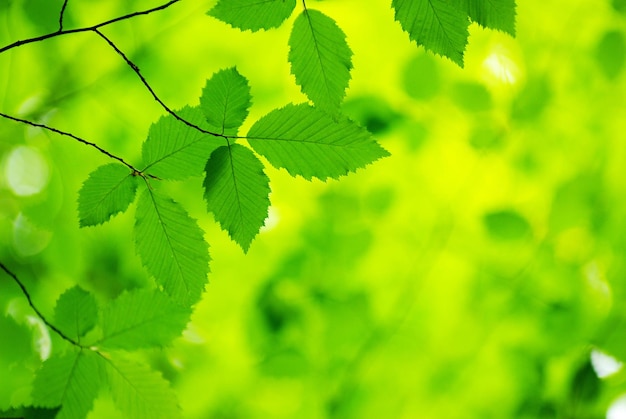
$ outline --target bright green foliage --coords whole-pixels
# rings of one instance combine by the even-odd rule
[[[236,135],[239,128],[248,114],[248,109],[251,104],[250,88],[246,79],[234,67],[228,69],[222,70],[216,73],[207,81],[200,98],[200,104],[205,116],[206,120],[212,129],[221,134]]]
[[[531,227],[525,218],[516,211],[509,209],[487,213],[484,217],[484,223],[490,235],[494,238],[500,240],[516,240],[528,237],[531,231]]]
[[[140,197],[137,208],[135,228],[137,252],[146,268],[167,293],[171,295],[175,301],[187,306],[197,302],[203,291],[207,278],[209,257],[208,246],[203,237],[203,233],[196,223],[179,204],[171,199],[162,196],[147,188]]]
[[[290,48],[289,59],[291,66],[291,71],[302,90],[317,106],[331,112],[337,112],[344,95],[350,79],[351,62],[352,52],[347,43],[343,32],[331,18],[316,10],[309,9],[302,12],[295,20],[289,41]]]
[[[191,176],[201,175],[206,160],[213,149],[219,145],[213,137],[183,123],[171,115],[167,115],[162,117],[155,123],[150,128],[147,140],[143,143],[142,154],[145,166],[144,171],[161,179],[176,180],[181,180]],[[177,115],[194,125],[207,128],[202,110],[198,107],[191,107],[187,106],[181,110],[176,111]]]
[[[181,417],[180,409],[175,395],[168,383],[159,373],[152,371],[143,365],[122,359],[106,360],[106,374],[108,378],[111,394],[117,408],[129,418],[138,419],[173,419]]]
[[[35,379],[33,393],[34,406],[51,407],[62,406],[57,418],[62,419],[77,419],[84,418],[91,409],[103,381],[103,376],[96,354],[88,350],[81,350],[53,356],[44,362]]]
[[[190,307],[185,308],[175,303],[163,292],[156,290],[134,290],[124,293],[103,308],[101,318],[103,337],[97,344],[103,347],[109,348],[132,349],[165,345],[181,334],[189,318],[191,311]]]
[[[268,29],[280,26],[292,13],[296,4],[296,0],[219,0],[217,4],[208,12],[209,15],[242,30],[249,30],[256,31],[260,29]]]
[[[268,159],[271,164],[278,168],[284,168],[293,176],[299,175],[309,180],[314,177],[324,180],[328,178],[338,178],[390,154],[372,138],[370,133],[351,121],[344,119],[337,121],[324,112],[305,104],[296,105],[290,104],[283,108],[272,111],[254,124],[248,135],[248,141],[254,150]]]
[[[468,16],[475,22],[484,27],[503,31],[515,37],[515,23],[516,7],[515,0],[465,0],[467,5]]]
[[[231,238],[239,244],[246,253],[249,248],[250,244],[262,226],[268,214],[270,186],[269,179],[263,171],[263,165],[251,150],[238,144],[233,144],[215,149],[206,165],[206,177],[204,182],[205,192],[204,196],[209,211],[214,213],[216,219],[224,230],[228,232]]]
[[[128,168],[118,163],[112,163],[101,166],[91,173],[89,177],[83,184],[79,192],[78,205],[80,227],[97,225],[108,221],[110,217],[120,212],[124,212],[134,199],[137,186],[137,178],[130,172]]]
[[[395,18],[409,35],[411,40],[433,52],[449,58],[459,66],[463,67],[463,57],[469,34],[468,32],[469,20],[466,12],[459,3],[453,1],[439,0],[392,0],[392,6],[395,10]]]
[[[54,317],[56,326],[68,336],[72,339],[78,340],[96,325],[98,313],[97,303],[95,297],[91,294],[77,286],[74,286],[63,293],[56,302]]]

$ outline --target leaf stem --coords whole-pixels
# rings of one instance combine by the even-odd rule
[[[29,305],[41,320],[52,330],[56,333],[63,339],[75,346],[82,348],[86,348],[76,341],[66,335],[60,330],[46,319],[45,317],[38,309],[34,304],[30,295],[25,286],[14,273],[10,270],[0,261],[0,268],[17,283],[23,293],[28,301]]]

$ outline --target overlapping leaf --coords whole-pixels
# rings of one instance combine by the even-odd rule
[[[61,419],[78,419],[86,417],[93,406],[93,402],[96,397],[104,379],[96,354],[86,350],[82,350],[52,357],[43,363],[35,378],[33,392],[33,402],[34,406],[49,407],[62,406],[56,418]]]
[[[134,290],[123,294],[103,308],[101,319],[103,336],[98,345],[108,348],[132,349],[166,345],[173,339],[181,334],[185,327],[191,313],[191,309],[182,307],[171,300],[167,295],[157,290]]]
[[[460,66],[463,67],[463,57],[469,33],[468,32],[469,21],[467,12],[461,2],[442,0],[392,0],[392,6],[395,10],[395,18],[409,35],[411,40],[433,52],[449,58]]]
[[[296,4],[296,0],[219,0],[217,4],[208,12],[209,15],[242,30],[247,30],[256,31],[260,29],[268,29],[278,27],[291,15]]]
[[[159,195],[154,191],[146,189],[139,198],[136,214],[135,232],[136,236],[136,249],[146,269],[154,276],[156,280],[175,301],[185,306],[194,304],[200,297],[207,279],[209,257],[208,250],[208,244],[204,241],[203,233],[196,223],[177,202]]]
[[[97,225],[108,221],[113,215],[126,210],[135,197],[137,185],[137,179],[127,167],[118,163],[111,163],[100,167],[91,173],[80,189],[78,201],[79,221],[81,227]]]
[[[200,104],[207,122],[211,129],[221,134],[231,135],[235,135],[248,114],[248,109],[251,103],[250,87],[245,77],[239,74],[235,68],[229,68],[215,73],[207,82],[203,90],[200,99]]]
[[[509,34],[515,37],[515,25],[516,7],[515,0],[465,0],[468,14],[471,19],[475,22],[486,28],[500,30]]]
[[[330,177],[337,178],[364,166],[389,154],[372,137],[370,133],[347,119],[336,121],[327,114],[306,104],[288,106],[273,111],[256,122],[250,130],[248,136],[248,142],[256,152],[266,157],[273,166],[286,169],[292,176],[299,175],[309,180],[314,177],[324,180]]]
[[[96,325],[98,312],[97,303],[94,296],[86,291],[77,286],[69,289],[62,294],[56,302],[55,311],[55,325],[68,336],[73,339],[78,340]]]
[[[142,150],[143,161],[146,166],[144,171],[161,179],[176,180],[181,180],[191,176],[196,176],[202,173],[206,160],[214,149],[219,145],[215,138],[183,123],[171,115],[167,115],[162,117],[155,123],[150,128],[147,140],[143,143]],[[204,114],[199,107],[186,107],[176,113],[182,118],[196,126],[206,129]]]
[[[204,196],[207,203],[208,210],[214,213],[216,219],[227,233],[247,252],[251,242],[262,226],[268,214],[269,200],[269,180],[263,170],[263,165],[250,149],[237,144],[217,148],[212,154],[206,165],[205,192]]]
[[[117,408],[129,418],[138,419],[173,419],[182,417],[176,396],[165,379],[159,373],[152,371],[145,366],[122,359],[116,359],[106,362],[106,374],[108,378],[112,398]]]
[[[291,66],[291,71],[302,90],[317,106],[332,112],[337,112],[343,98],[350,79],[351,61],[352,53],[346,41],[344,33],[331,18],[316,10],[309,9],[302,12],[295,20],[289,41],[290,48],[289,59]]]

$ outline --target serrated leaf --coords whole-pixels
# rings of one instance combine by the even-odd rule
[[[127,209],[134,199],[138,182],[136,176],[126,167],[118,163],[111,163],[100,167],[91,173],[80,189],[78,201],[79,221],[81,227],[97,225],[106,222],[114,215]]]
[[[256,31],[260,29],[268,29],[278,27],[290,16],[294,9],[296,4],[296,0],[220,0],[207,14],[216,18],[238,29]]]
[[[101,318],[103,337],[96,345],[108,348],[130,349],[163,346],[167,344],[182,333],[191,315],[191,309],[182,307],[172,301],[172,299],[162,292],[157,290],[134,290],[122,294],[103,308]]]
[[[127,361],[123,359],[117,359],[106,362],[106,371],[113,400],[117,408],[129,418],[138,419],[172,419],[181,417],[181,413],[176,396],[165,379],[159,373],[152,371],[144,365]]]
[[[337,178],[364,166],[390,154],[372,138],[370,133],[353,122],[346,119],[335,120],[327,114],[306,104],[294,105],[290,104],[281,109],[274,110],[255,123],[249,131],[248,142],[255,151],[267,158],[274,167],[284,168],[293,176],[299,175],[309,180],[314,177],[324,180],[330,177]]]
[[[171,297],[177,302],[185,306],[191,305],[198,301],[207,281],[208,265],[209,260],[208,245],[204,240],[203,233],[196,223],[178,203],[168,198],[162,197],[150,189],[146,189],[140,197],[136,211],[135,238],[137,252],[147,270]]]
[[[463,68],[463,56],[469,34],[468,30],[469,22],[466,10],[462,7],[462,3],[444,0],[392,0],[392,6],[395,10],[395,18],[409,35],[410,39],[423,46],[428,50],[441,55],[447,57]]]
[[[317,107],[336,113],[343,98],[350,79],[351,62],[352,52],[347,43],[343,32],[331,18],[316,10],[307,9],[303,11],[295,20],[289,41],[290,48],[289,59],[291,66],[291,71],[302,90]]]
[[[515,0],[465,0],[468,14],[473,21],[484,27],[499,30],[515,36],[515,28],[516,6]]]
[[[143,161],[146,166],[143,171],[161,179],[176,180],[181,180],[188,177],[200,175],[204,169],[204,165],[211,153],[221,143],[212,136],[204,133],[181,122],[171,115],[165,115],[150,127],[147,140],[143,143],[142,150]],[[208,130],[202,110],[198,107],[187,107],[175,112],[182,118],[198,127]]]
[[[79,341],[82,336],[94,327],[97,321],[98,308],[95,297],[91,294],[77,286],[74,286],[63,293],[56,302],[55,311],[55,325],[69,337]]]
[[[59,419],[78,419],[86,417],[93,406],[93,402],[104,380],[96,354],[84,349],[83,350],[54,356],[45,361],[36,376],[33,387],[33,405],[43,407],[51,407],[62,406],[56,418]]]
[[[268,215],[269,199],[269,179],[263,171],[263,165],[250,149],[237,144],[217,148],[212,154],[206,165],[206,177],[204,182],[205,192],[204,196],[207,203],[208,210],[213,213],[223,229],[227,231],[231,238],[240,245],[245,253],[249,249],[250,243],[259,231]]]
[[[216,72],[207,82],[203,90],[200,99],[200,105],[204,113],[206,120],[212,129],[221,134],[232,135],[236,135],[237,131],[247,116],[251,101],[250,87],[246,78],[239,74],[235,67]]]

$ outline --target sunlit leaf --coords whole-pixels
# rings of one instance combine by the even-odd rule
[[[496,29],[507,33],[514,36],[516,32],[515,27],[516,7],[515,0],[465,0],[469,17],[475,22],[486,28]]]
[[[337,111],[343,98],[350,79],[351,61],[352,52],[347,43],[343,32],[331,18],[316,10],[309,9],[302,12],[295,20],[289,41],[290,48],[289,57],[291,64],[291,71],[302,90],[313,102],[316,106],[333,112]]]
[[[124,293],[103,308],[101,318],[103,336],[98,345],[109,348],[132,349],[165,345],[181,334],[185,327],[191,313],[191,309],[183,307],[175,303],[165,294],[157,290],[136,290]]]
[[[70,338],[77,340],[90,330],[96,325],[98,310],[96,299],[93,295],[77,286],[74,286],[63,293],[56,302],[54,319],[55,317],[56,326]]]
[[[249,30],[256,31],[260,29],[268,29],[278,27],[290,16],[294,9],[296,4],[296,0],[219,0],[217,4],[208,12],[209,15],[242,30]]]
[[[531,231],[531,228],[527,220],[515,211],[507,209],[503,210],[491,212],[484,216],[484,222],[488,232],[493,238],[501,240],[516,240],[521,239],[529,235]]]
[[[108,221],[113,215],[126,210],[135,197],[137,185],[137,177],[124,165],[117,163],[111,163],[98,168],[90,174],[88,179],[84,182],[79,192],[78,205],[80,227],[97,225]]]
[[[221,134],[235,135],[248,114],[248,109],[251,103],[250,87],[246,78],[239,74],[235,67],[219,71],[208,80],[203,90],[200,99],[200,104],[210,128]]]
[[[224,230],[228,232],[231,238],[247,251],[253,239],[259,231],[268,215],[269,199],[269,178],[265,175],[262,164],[251,150],[238,144],[233,144],[228,146],[223,146],[214,151],[207,163],[206,170],[206,177],[204,183],[205,191],[204,195],[209,211],[214,213],[216,219]]]
[[[370,133],[347,119],[336,121],[324,112],[304,104],[289,105],[271,112],[255,123],[248,133],[248,141],[254,150],[268,159],[271,164],[278,168],[284,168],[293,176],[299,175],[310,180],[313,176],[323,180],[330,178],[338,178],[390,154],[372,138]]]
[[[208,265],[209,260],[208,245],[204,240],[203,233],[196,223],[177,202],[161,196],[153,190],[146,189],[140,197],[136,211],[135,238],[137,252],[147,270],[154,276],[156,280],[174,300],[186,306],[198,301],[207,281]]]

